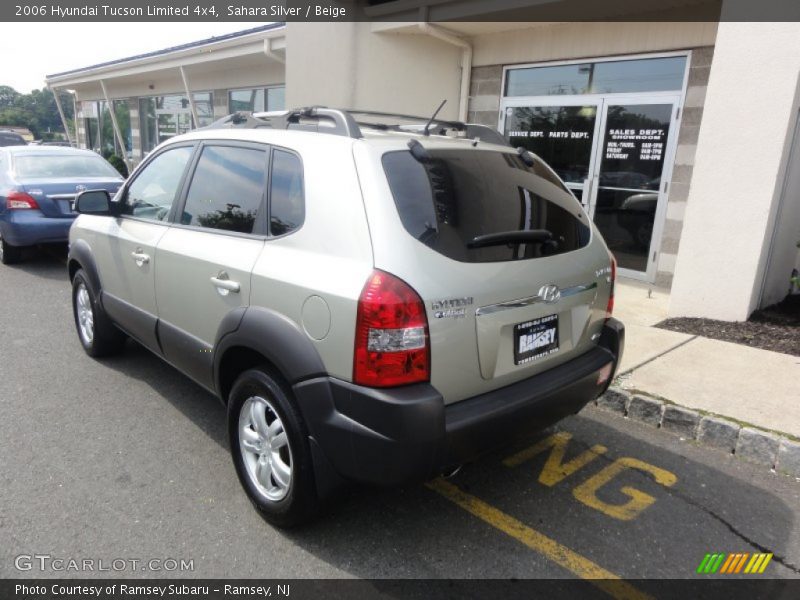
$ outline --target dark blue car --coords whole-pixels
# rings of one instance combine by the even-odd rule
[[[58,147],[24,146],[0,147],[0,262],[8,264],[20,261],[22,248],[36,244],[66,242],[70,226],[77,215],[74,211],[74,199],[78,192],[88,189],[106,189],[113,195],[123,182],[123,177],[106,161],[92,151]]]

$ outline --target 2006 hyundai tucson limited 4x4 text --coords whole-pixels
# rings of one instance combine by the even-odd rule
[[[315,107],[278,113],[234,114],[211,126],[168,140],[148,156],[112,200],[104,190],[85,191],[77,198],[78,217],[70,232],[69,268],[77,333],[86,353],[97,358],[120,350],[128,335],[213,393],[227,405],[231,452],[240,481],[256,507],[274,524],[288,525],[309,519],[340,482],[351,480],[388,485],[433,478],[495,447],[575,413],[605,390],[619,364],[624,338],[622,325],[612,317],[615,263],[597,230],[554,172],[538,157],[505,145],[496,131],[462,123]]]

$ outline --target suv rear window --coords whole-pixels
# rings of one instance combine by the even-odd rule
[[[399,215],[406,230],[425,245],[445,256],[463,262],[491,262],[538,258],[573,251],[586,245],[589,240],[589,228],[577,202],[544,165],[537,162],[530,168],[517,155],[493,151],[457,149],[429,151],[431,159],[423,163],[418,161],[407,150],[384,153],[382,162]],[[493,234],[512,234],[543,229],[547,234],[538,240],[532,235],[524,242],[504,241],[502,235],[495,245],[468,247],[479,237]]]

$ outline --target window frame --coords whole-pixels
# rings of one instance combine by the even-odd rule
[[[281,239],[294,234],[301,230],[305,226],[307,213],[306,208],[306,193],[307,187],[305,181],[305,165],[302,157],[298,151],[282,146],[271,145],[270,149],[268,165],[267,190],[267,208],[266,215],[267,217],[266,228],[268,239],[272,240]],[[295,156],[298,160],[300,164],[300,170],[302,185],[303,219],[297,228],[279,235],[271,235],[271,228],[272,204],[272,174],[274,155],[276,151],[281,151]]]
[[[141,222],[168,226],[172,225],[176,214],[177,207],[183,195],[188,173],[197,156],[197,142],[191,141],[184,141],[162,147],[157,151],[151,152],[119,190],[115,198],[120,210],[116,216],[119,218],[130,219]],[[129,188],[140,176],[143,171],[157,158],[167,152],[182,147],[188,147],[192,151],[181,176],[176,191],[176,195],[166,219],[162,221],[140,217],[128,214],[124,214],[120,211],[127,203]]]
[[[181,192],[175,204],[175,210],[170,216],[170,222],[173,227],[184,229],[251,239],[268,239],[268,202],[267,198],[269,189],[271,158],[271,146],[267,144],[218,139],[216,140],[204,140],[198,143],[194,155],[190,161],[188,171],[182,183]],[[231,147],[262,151],[265,155],[265,166],[264,185],[255,223],[252,232],[248,233],[234,231],[181,223],[179,216],[183,213],[188,197],[188,193],[204,148],[209,147]]]

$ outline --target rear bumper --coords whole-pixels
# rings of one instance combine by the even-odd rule
[[[328,377],[315,378],[295,384],[294,390],[309,430],[319,486],[324,488],[341,478],[383,485],[393,485],[430,478],[449,468],[509,442],[519,436],[532,433],[576,412],[605,391],[616,371],[624,346],[624,327],[618,320],[610,319],[604,328],[597,347],[566,363],[536,376],[509,386],[446,406],[437,390],[427,383],[382,390],[363,387]],[[606,382],[598,383],[599,373],[610,364],[613,372]]]
[[[5,241],[14,246],[28,246],[41,243],[64,242],[68,240],[69,229],[74,221],[74,216],[54,217],[47,217],[37,210],[15,210],[6,212],[4,216],[0,221],[0,234]]]

